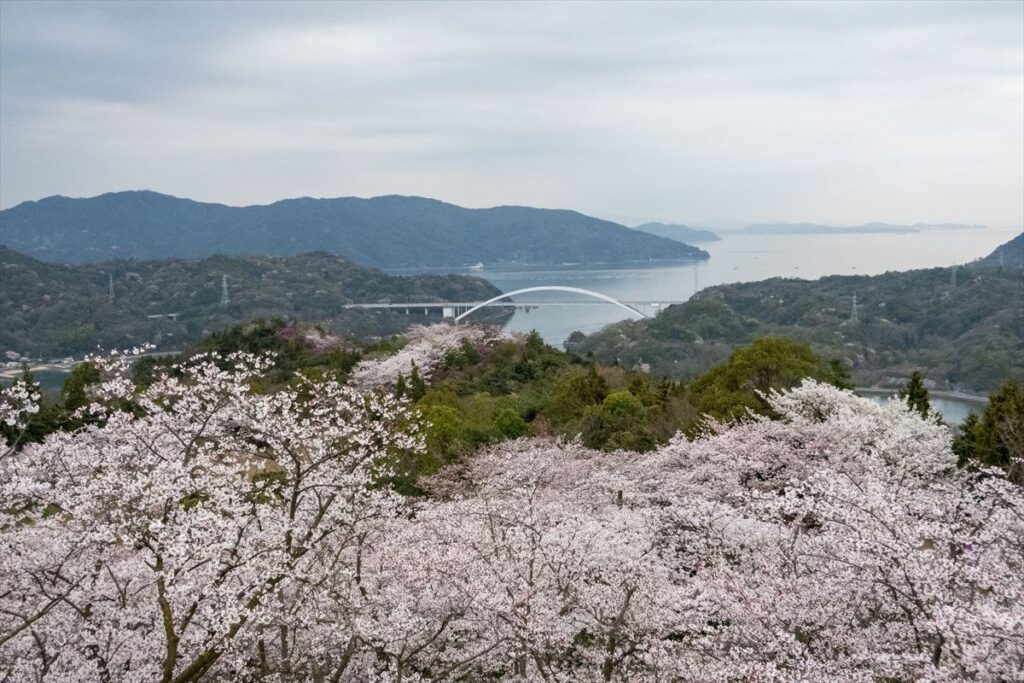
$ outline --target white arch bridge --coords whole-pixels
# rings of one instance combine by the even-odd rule
[[[401,309],[407,314],[427,314],[431,311],[441,311],[443,317],[459,322],[476,311],[486,307],[501,307],[528,310],[539,307],[577,305],[615,305],[633,315],[646,318],[650,316],[648,311],[655,313],[662,307],[683,301],[622,301],[596,291],[574,287],[553,285],[529,287],[504,293],[482,302],[411,302],[357,303],[347,304],[344,308],[385,309]],[[512,301],[511,297],[536,292],[557,292],[583,295],[589,299],[563,299],[522,302]]]

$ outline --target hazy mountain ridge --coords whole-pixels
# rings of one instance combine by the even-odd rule
[[[287,257],[211,257],[201,260],[120,260],[73,266],[46,263],[0,246],[0,352],[13,351],[34,357],[79,355],[97,348],[126,348],[149,342],[171,349],[198,340],[214,331],[259,317],[307,320],[321,323],[333,331],[353,338],[394,334],[412,323],[438,322],[438,311],[425,316],[420,308],[407,316],[401,311],[344,309],[345,303],[389,301],[473,301],[491,298],[501,291],[481,278],[456,275],[417,275],[396,277],[323,252]],[[229,305],[220,305],[223,275],[228,275]],[[509,312],[496,309],[482,316],[486,319],[504,319]],[[114,302],[109,301],[109,284],[113,276]],[[180,315],[176,321],[164,317],[172,312]]]
[[[58,196],[24,203],[0,212],[0,243],[46,262],[88,263],[117,258],[200,258],[216,254],[288,256],[321,249],[373,267],[432,267],[499,264],[607,263],[669,259],[704,259],[707,253],[695,247],[571,211],[505,206],[483,209],[469,209],[432,199],[400,196],[285,199],[271,204],[239,207],[193,201],[147,191],[129,191],[78,199]]]
[[[921,369],[941,387],[989,392],[1010,376],[1024,376],[1024,310],[1007,302],[1020,302],[1022,272],[1013,268],[976,264],[968,266],[885,273],[877,276],[831,276],[812,281],[782,278],[709,287],[685,303],[669,307],[652,319],[619,323],[590,336],[575,335],[569,342],[576,353],[592,352],[599,361],[620,363],[627,367],[646,363],[652,373],[686,379],[724,361],[735,347],[769,335],[809,342],[819,355],[844,359],[860,386],[901,382],[915,369]],[[853,319],[854,295],[857,302],[857,320]]]
[[[687,243],[712,242],[722,239],[716,234],[708,230],[694,228],[680,224],[667,224],[659,222],[650,222],[633,227],[637,230]]]

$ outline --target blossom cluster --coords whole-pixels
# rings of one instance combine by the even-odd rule
[[[202,359],[137,394],[110,380],[103,405],[117,405],[101,424],[26,447],[0,471],[0,668],[16,680],[246,680],[427,681],[482,680],[595,681],[1010,681],[1024,676],[1024,492],[996,471],[957,471],[947,429],[894,403],[883,407],[814,381],[769,399],[781,418],[717,426],[693,442],[681,437],[653,453],[600,453],[573,443],[528,438],[495,446],[424,482],[431,496],[403,500],[378,486],[391,454],[422,447],[401,402],[329,384],[266,396],[251,394],[248,380],[264,369],[258,358]]]
[[[28,425],[32,416],[38,413],[40,396],[33,386],[23,381],[16,381],[9,385],[0,389],[0,429],[12,434],[10,451],[0,444],[0,456],[13,452],[13,447],[20,439]]]
[[[380,386],[394,386],[401,374],[407,378],[415,367],[422,380],[427,380],[439,366],[443,364],[447,353],[466,342],[475,346],[492,344],[503,337],[500,328],[476,325],[457,325],[441,323],[427,326],[418,325],[410,327],[403,335],[407,343],[396,353],[383,358],[373,358],[362,361],[353,368],[350,384],[364,391]]]

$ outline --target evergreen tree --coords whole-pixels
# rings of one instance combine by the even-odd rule
[[[910,408],[919,413],[923,418],[927,418],[931,411],[931,407],[928,389],[924,385],[923,376],[920,371],[914,370],[911,375],[907,384],[897,393],[898,397],[906,402]]]
[[[848,390],[854,389],[854,385],[848,368],[844,362],[837,358],[830,359],[822,375],[822,379],[826,382],[841,389]]]
[[[535,358],[540,356],[543,352],[546,346],[546,345],[542,338],[536,330],[532,330],[527,337],[524,347],[524,354],[529,358]]]
[[[1024,387],[1018,380],[1008,380],[996,391],[990,394],[989,401],[980,418],[972,412],[958,430],[953,446],[961,465],[974,461],[984,465],[1001,467],[1008,470],[1012,479],[1020,483],[1024,483],[1024,409]]]
[[[410,376],[409,385],[409,395],[413,401],[417,401],[425,395],[427,390],[425,383],[421,377],[417,366],[413,362]]]
[[[666,377],[662,377],[659,383],[658,390],[658,402],[663,405],[668,403],[673,389],[673,383]]]
[[[65,380],[61,393],[63,406],[66,411],[73,411],[88,404],[89,400],[85,389],[89,386],[99,383],[101,379],[100,371],[91,361],[77,365]]]
[[[953,440],[953,451],[958,457],[958,466],[962,467],[968,464],[971,460],[975,458],[975,445],[979,438],[979,432],[981,428],[980,421],[977,414],[972,411],[967,416],[962,424],[958,428]]]
[[[408,393],[406,382],[403,374],[399,373],[396,381],[395,390],[395,395],[398,399],[404,396]]]
[[[40,385],[35,379],[29,368],[28,364],[23,362],[22,365],[22,373],[21,382],[27,386],[32,388],[33,391],[38,392],[40,391]]]
[[[480,353],[476,349],[472,343],[467,339],[463,339],[460,344],[460,351],[464,359],[470,364],[477,364],[481,359]]]

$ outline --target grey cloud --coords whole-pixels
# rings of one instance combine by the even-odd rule
[[[55,193],[78,195],[141,187],[227,203],[263,202],[294,195],[424,194],[472,206],[509,203],[570,207],[601,215],[629,215],[697,222],[717,217],[827,221],[960,221],[1019,226],[1024,216],[1024,6],[1019,3],[491,3],[40,3],[0,2],[0,206]]]

